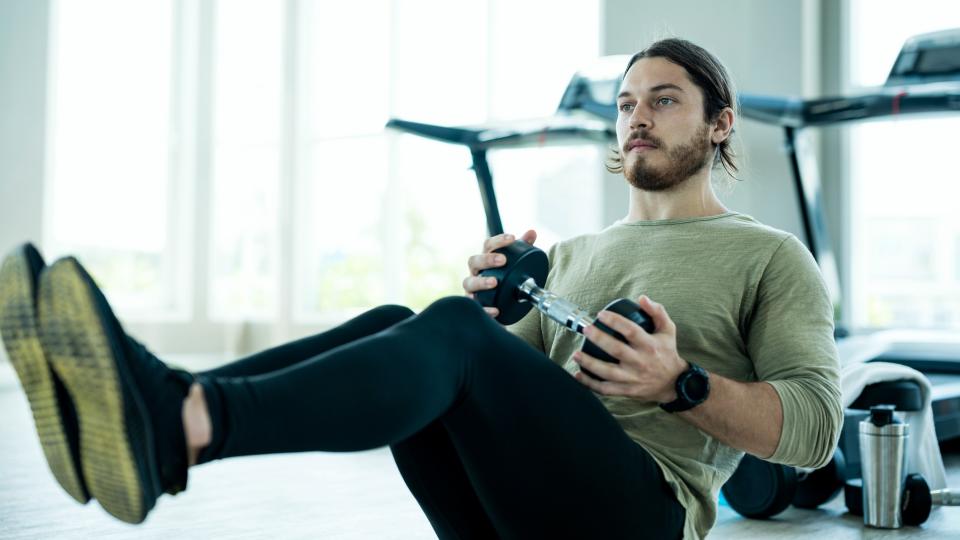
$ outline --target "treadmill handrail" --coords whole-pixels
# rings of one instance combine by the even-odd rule
[[[883,118],[891,116],[951,112],[960,113],[960,83],[933,83],[874,89],[859,95],[827,97],[806,100],[792,97],[776,97],[754,94],[741,94],[740,106],[742,116],[765,123],[794,128],[829,125],[848,122]]]
[[[572,115],[558,115],[551,117],[520,121],[505,124],[474,127],[451,127],[428,124],[398,119],[390,119],[385,127],[439,141],[466,146],[473,150],[530,145],[537,145],[569,139],[580,141],[591,140],[606,142],[616,139],[615,129],[602,120]]]

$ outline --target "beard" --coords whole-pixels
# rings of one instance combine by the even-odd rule
[[[651,136],[642,130],[640,137],[653,143],[657,148],[653,151],[661,151],[665,153],[666,165],[660,168],[652,166],[644,155],[635,155],[631,164],[624,158],[624,176],[633,187],[646,191],[666,191],[679,185],[706,166],[713,156],[712,144],[708,137],[708,126],[704,125],[685,143],[672,146],[665,146],[661,139]]]

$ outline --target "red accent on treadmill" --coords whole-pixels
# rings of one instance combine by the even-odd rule
[[[900,113],[900,103],[901,99],[907,95],[907,91],[902,91],[894,96],[892,103],[892,114],[896,115]]]

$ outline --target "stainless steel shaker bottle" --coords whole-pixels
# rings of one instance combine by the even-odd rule
[[[869,526],[881,528],[898,528],[902,526],[901,505],[907,468],[906,444],[909,426],[894,418],[894,405],[877,405],[871,407],[869,418],[859,423],[859,433],[863,486],[863,511],[864,523]]]

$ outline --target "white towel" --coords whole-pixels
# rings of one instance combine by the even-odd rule
[[[908,473],[921,473],[932,490],[946,488],[946,474],[936,436],[931,406],[931,386],[929,380],[920,372],[904,365],[882,362],[853,362],[845,363],[841,371],[841,384],[843,405],[846,409],[858,398],[866,386],[878,382],[902,380],[916,381],[920,386],[923,403],[922,410],[898,412],[903,415],[903,421],[909,425],[909,433],[907,445]]]

